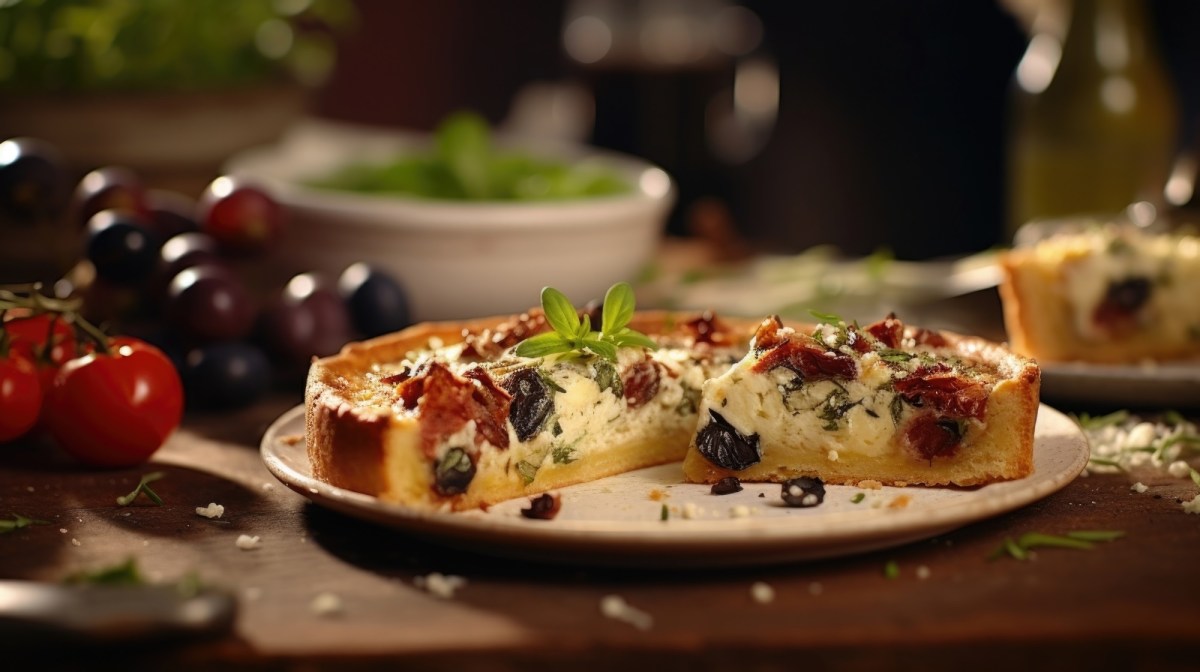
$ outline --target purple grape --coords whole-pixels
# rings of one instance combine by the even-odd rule
[[[89,221],[87,227],[86,257],[92,262],[98,277],[119,284],[134,284],[145,280],[156,266],[160,243],[159,237],[148,228],[136,215],[109,210],[96,213]]]
[[[273,358],[285,366],[295,370],[308,364],[312,357],[329,355],[338,351],[353,335],[348,309],[338,295],[326,287],[318,276],[306,273],[295,276],[287,284],[279,297],[264,310],[259,322],[259,336]]]
[[[0,143],[0,220],[7,219],[24,224],[55,218],[62,209],[67,195],[67,177],[57,152],[47,143],[31,138],[13,138]]]
[[[181,374],[185,387],[187,403],[190,407],[231,409],[244,407],[260,399],[268,391],[271,381],[271,370],[269,360],[257,346],[241,342],[219,342],[192,349],[184,356]]]
[[[402,329],[411,323],[408,298],[404,289],[394,278],[364,263],[356,263],[347,268],[339,278],[338,291],[348,307],[355,329],[365,337],[373,337]]]
[[[165,311],[168,323],[183,337],[192,342],[200,343],[225,340],[237,340],[247,335],[253,326],[256,310],[252,298],[239,278],[226,268],[210,265],[201,265],[185,269],[174,276],[168,287]]]

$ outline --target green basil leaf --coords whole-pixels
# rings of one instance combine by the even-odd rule
[[[582,345],[596,354],[609,360],[616,361],[617,357],[618,349],[616,345],[602,340],[591,338],[586,338],[582,340]]]
[[[573,349],[571,343],[555,332],[548,332],[528,338],[517,345],[514,352],[517,356],[531,358],[542,357],[553,354],[568,352]]]
[[[635,300],[634,293],[630,285],[624,281],[611,286],[605,296],[603,306],[602,326],[601,333],[607,335],[615,334],[627,325],[633,316],[635,308]]]
[[[578,313],[567,297],[560,291],[552,287],[545,287],[541,294],[541,304],[547,320],[556,332],[566,338],[570,338],[575,336],[580,324]]]
[[[658,344],[647,336],[639,332],[624,328],[611,339],[619,347],[629,347],[638,346],[650,349],[657,349]]]

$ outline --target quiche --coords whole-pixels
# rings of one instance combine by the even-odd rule
[[[1011,250],[1000,257],[1003,277],[1000,289],[1007,332],[1014,350],[1044,362],[1134,363],[1146,360],[1168,360],[1200,357],[1200,238],[1193,235],[1148,233],[1135,227],[1098,225],[1081,230],[1052,235],[1032,245]]]
[[[644,467],[682,460],[695,425],[704,382],[728,369],[745,351],[754,326],[752,321],[722,319],[707,313],[642,312],[629,316],[626,327],[646,337],[650,346],[615,347],[605,356],[589,351],[525,357],[514,347],[532,337],[553,335],[545,310],[534,310],[515,316],[417,325],[395,334],[348,346],[338,355],[313,362],[306,387],[306,434],[308,455],[316,478],[334,485],[418,508],[461,510],[546,491]]]
[[[891,316],[864,328],[836,320],[803,331],[785,326],[776,316],[764,320],[756,330],[749,352],[732,369],[704,383],[699,410],[699,423],[682,466],[686,479],[695,482],[716,482],[731,475],[746,481],[786,481],[807,476],[838,484],[876,483],[971,486],[1027,476],[1032,470],[1034,429],[1039,403],[1040,370],[1034,361],[1013,354],[1001,346],[981,339],[908,326]]]

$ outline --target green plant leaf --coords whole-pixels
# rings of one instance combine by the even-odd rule
[[[610,287],[605,296],[603,305],[602,326],[601,333],[605,335],[615,335],[625,327],[631,320],[635,310],[635,299],[633,289],[628,283],[620,282]]]
[[[618,353],[618,346],[612,343],[593,338],[586,338],[582,340],[582,345],[596,354],[609,360],[616,361]]]
[[[529,338],[518,344],[514,351],[517,356],[529,358],[535,358],[572,351],[573,347],[571,343],[556,332],[547,332]]]
[[[575,337],[580,326],[580,319],[576,310],[567,297],[560,291],[552,287],[546,286],[541,293],[541,304],[547,320],[553,329],[564,337],[569,339]]]
[[[612,341],[619,347],[633,347],[635,346],[644,347],[652,350],[657,348],[658,344],[648,337],[641,333],[624,327],[621,331],[612,337]]]

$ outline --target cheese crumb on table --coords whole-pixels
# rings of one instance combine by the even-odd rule
[[[1145,484],[1140,482],[1136,482],[1130,487],[1131,491],[1141,494],[1146,492],[1149,488]]]
[[[1183,510],[1187,513],[1192,514],[1200,514],[1200,494],[1197,494],[1192,500],[1184,502],[1182,505]]]
[[[415,586],[443,599],[452,599],[456,591],[466,585],[467,581],[464,577],[455,575],[444,575],[436,571],[427,575],[414,577],[413,582]]]
[[[327,617],[340,614],[343,610],[343,603],[341,599],[338,595],[328,592],[324,592],[315,596],[310,605],[311,611],[319,616]]]
[[[210,503],[205,507],[199,507],[195,508],[196,514],[210,519],[222,517],[225,510],[225,506],[215,503]]]
[[[651,615],[630,605],[620,595],[607,595],[601,599],[600,604],[601,613],[608,618],[626,623],[640,630],[649,630],[653,624],[653,619]]]
[[[916,574],[917,578],[921,580],[925,580],[929,578],[931,574],[931,571],[929,567],[924,565],[919,565],[916,569]]]
[[[235,543],[238,548],[242,550],[250,550],[259,548],[261,544],[260,537],[256,535],[254,536],[243,534],[237,538]]]
[[[759,581],[752,584],[750,592],[754,601],[760,604],[764,604],[772,602],[775,596],[775,592],[772,586],[764,582]]]

